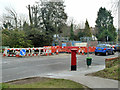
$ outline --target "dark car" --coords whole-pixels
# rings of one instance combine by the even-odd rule
[[[95,55],[99,54],[103,54],[107,56],[107,55],[112,54],[113,55],[114,54],[114,50],[112,46],[108,44],[98,44],[95,50]]]
[[[120,53],[120,44],[116,44],[114,48],[115,48],[115,51],[119,51]]]

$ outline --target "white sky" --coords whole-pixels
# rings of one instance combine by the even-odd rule
[[[72,17],[73,18],[76,24],[81,24],[79,23],[85,22],[86,18],[87,19],[90,25],[90,26],[94,27],[96,18],[97,18],[97,13],[100,7],[103,6],[101,7],[106,7],[107,10],[112,10],[111,6],[113,5],[110,3],[116,1],[114,0],[63,0],[65,1],[65,5],[66,5],[65,11],[69,17],[68,19],[69,21]],[[26,7],[28,4],[33,5],[35,1],[40,1],[38,0],[0,0],[0,15],[1,17],[4,11],[5,13],[5,7],[12,8],[14,8],[18,14],[24,14],[28,15],[28,11]],[[114,18],[114,24],[116,28],[117,25],[117,15],[115,14],[112,15],[116,18]]]

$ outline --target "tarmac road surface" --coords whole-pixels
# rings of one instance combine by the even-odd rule
[[[71,55],[69,54],[61,54],[57,55],[49,56],[26,57],[22,58],[10,57],[4,57],[2,58],[2,62],[0,62],[0,65],[2,65],[2,82],[5,82],[18,79],[30,77],[39,76],[45,74],[57,72],[60,71],[58,72],[66,71],[64,70],[70,71],[71,67],[71,59],[70,61]],[[117,57],[118,55],[118,53],[114,54],[116,55],[102,56],[89,55],[93,58],[92,65],[90,66],[105,65],[105,58]],[[86,55],[77,55],[77,68],[78,72],[80,69],[81,71],[86,69],[87,68],[86,64],[86,60],[84,59],[88,56]]]

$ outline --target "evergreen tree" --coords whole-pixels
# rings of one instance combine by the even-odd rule
[[[91,32],[88,21],[86,19],[85,26],[84,33],[85,35],[83,36],[87,37],[91,37],[92,36]]]
[[[23,48],[32,47],[32,44],[31,46],[32,43],[30,42],[32,41],[27,39],[25,34],[24,31],[20,31],[16,29],[14,30],[10,30],[12,31],[5,29],[3,30],[2,31],[2,45],[4,46],[8,46],[12,48],[14,47],[17,48]]]
[[[64,8],[65,7],[64,2],[54,2],[49,1],[45,2],[41,2],[40,12],[38,20],[39,18],[40,22],[40,26],[43,26],[41,28],[48,32],[50,31],[51,32],[52,31],[51,35],[52,34],[57,34],[61,33],[62,29],[61,31],[62,26],[66,23],[67,18],[67,14],[65,13]]]
[[[73,23],[71,23],[70,34],[70,40],[74,40],[74,34],[73,27]]]
[[[82,38],[80,37],[85,37],[84,30],[85,29],[79,29],[79,31],[77,35],[78,39]]]
[[[97,17],[96,23],[96,27],[98,31],[98,34],[97,32],[96,37],[99,39],[97,40],[103,41],[107,41],[107,37],[108,37],[108,41],[114,41],[116,38],[116,34],[117,36],[116,30],[113,24],[113,18],[110,11],[106,10],[106,8],[102,8],[102,6],[99,10]]]

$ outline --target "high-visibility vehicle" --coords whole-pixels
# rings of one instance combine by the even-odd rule
[[[114,54],[114,50],[112,46],[109,44],[98,44],[95,50],[95,55],[102,54],[107,55],[105,56],[112,54],[113,55]]]

